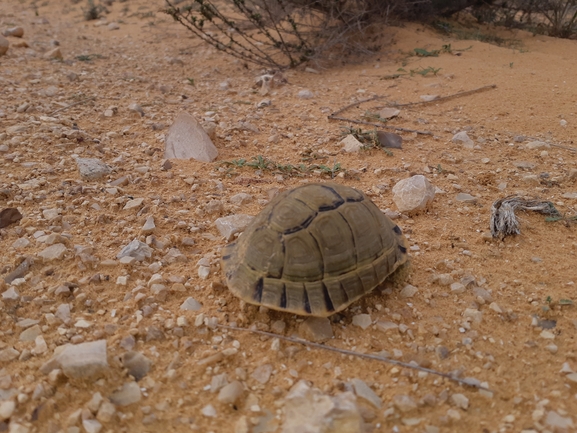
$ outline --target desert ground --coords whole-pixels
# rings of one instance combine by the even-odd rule
[[[137,431],[260,432],[459,432],[577,431],[577,245],[575,219],[577,200],[577,86],[577,41],[481,26],[478,32],[500,37],[500,45],[438,32],[424,25],[410,23],[380,28],[375,54],[318,60],[283,72],[284,80],[264,95],[254,82],[267,71],[217,52],[161,12],[162,0],[114,2],[99,21],[84,20],[84,2],[7,0],[0,2],[0,30],[22,26],[23,37],[5,36],[11,45],[0,61],[0,209],[17,208],[23,217],[0,230],[0,432],[133,432]],[[332,337],[321,340],[327,346],[386,357],[473,381],[485,390],[430,373],[302,345],[276,338],[217,326],[228,325],[306,339],[306,318],[246,304],[229,292],[220,268],[221,249],[228,243],[214,224],[218,218],[240,214],[256,215],[275,194],[307,182],[335,182],[362,190],[403,229],[410,246],[411,270],[402,282],[386,283],[329,320]],[[171,124],[182,110],[215,126],[213,141],[219,153],[215,161],[164,160],[164,140]],[[402,135],[402,149],[371,148],[349,153],[342,151],[343,127],[374,127],[327,119],[330,114],[352,103],[340,116],[356,120],[395,104],[408,104],[381,129]],[[551,222],[537,212],[518,212],[521,234],[492,239],[489,227],[492,203],[510,194],[552,202],[562,215]],[[438,189],[428,210],[412,214],[398,213],[391,189],[398,181],[422,174]],[[310,405],[343,397],[353,404],[346,415],[352,424],[318,421],[289,401],[297,386],[307,386]],[[95,181],[80,176],[76,158],[98,158],[112,170]],[[148,245],[149,257],[122,261],[117,254],[135,239]],[[81,350],[96,341],[105,361],[88,369],[92,355]],[[464,130],[473,142],[470,147],[452,138]],[[437,56],[416,56],[415,48],[439,52]],[[441,99],[421,104],[425,95],[437,95]],[[275,164],[252,164],[260,156]],[[456,199],[459,193],[473,196],[465,202]],[[310,169],[283,170],[288,164]]]

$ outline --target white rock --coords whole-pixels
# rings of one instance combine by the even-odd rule
[[[232,204],[239,205],[243,205],[251,202],[253,198],[252,195],[245,193],[239,193],[230,197],[230,201]]]
[[[314,96],[313,92],[307,89],[303,89],[305,90],[300,90],[297,95],[298,98],[301,99],[312,99]]]
[[[86,180],[96,180],[101,178],[111,173],[111,168],[106,164],[100,160],[95,158],[76,158],[75,160],[81,177]]]
[[[375,393],[365,382],[357,378],[351,379],[351,383],[354,389],[355,393],[359,398],[367,401],[378,409],[380,409],[382,404],[382,400]]]
[[[352,317],[352,324],[361,328],[364,330],[368,328],[371,325],[372,321],[371,316],[368,314],[359,314]]]
[[[55,368],[61,368],[66,377],[84,379],[95,378],[103,375],[108,369],[106,340],[97,340],[97,341],[82,343],[76,345],[68,344],[63,347],[48,363],[42,366],[41,370],[46,374],[52,371],[51,365]]]
[[[99,433],[101,430],[103,426],[102,425],[98,420],[94,419],[86,419],[82,420],[82,425],[86,433]]]
[[[392,401],[394,406],[402,412],[405,413],[409,412],[417,408],[417,404],[413,398],[407,395],[402,394],[400,395],[395,395]]]
[[[120,259],[124,257],[134,257],[138,261],[142,261],[146,258],[150,258],[152,255],[152,250],[147,244],[142,242],[137,239],[135,239],[124,247],[122,249],[117,255],[117,259]]]
[[[63,56],[61,52],[59,47],[57,47],[49,51],[44,54],[44,58],[49,59],[62,60],[63,58]]]
[[[142,397],[141,391],[139,385],[135,382],[128,382],[123,385],[121,389],[113,393],[110,397],[111,402],[118,406],[127,406],[131,404],[136,403],[140,401]]]
[[[173,158],[180,159],[188,159],[192,158],[204,162],[211,162],[217,157],[218,152],[210,138],[196,119],[186,112],[181,112],[177,117],[167,133],[165,139],[165,147],[164,158],[169,159]]]
[[[451,401],[458,407],[464,410],[468,409],[469,404],[469,400],[464,394],[458,393],[456,393],[451,395]]]
[[[19,299],[20,298],[20,294],[16,287],[12,286],[2,293],[2,300],[9,301],[15,301]]]
[[[273,368],[271,364],[265,364],[256,368],[254,372],[251,375],[255,380],[262,384],[266,384],[269,380],[273,370]]]
[[[107,401],[103,401],[100,407],[97,414],[96,413],[96,417],[100,422],[107,423],[111,421],[116,412],[116,409],[113,403]]]
[[[125,207],[124,205],[123,210],[129,210],[133,209],[138,208],[143,204],[144,200],[144,198],[134,198],[136,199],[132,199],[126,202]]]
[[[450,284],[451,293],[458,294],[464,293],[466,289],[466,288],[462,283],[458,282],[453,282],[455,283]]]
[[[15,402],[11,400],[7,400],[0,403],[0,421],[4,421],[10,418],[14,412],[16,408],[16,404]]]
[[[43,261],[48,262],[59,260],[63,260],[62,259],[67,251],[67,249],[65,245],[61,243],[57,243],[50,246],[41,251],[38,255]]]
[[[284,408],[285,420],[282,426],[282,433],[314,433],[318,432],[335,433],[353,433],[363,431],[363,419],[357,406],[355,396],[350,392],[340,393],[333,397],[322,393],[319,389],[310,387],[305,381],[300,381],[294,385],[286,396]]]
[[[573,428],[574,425],[571,417],[564,417],[560,415],[554,411],[549,411],[545,419],[545,424],[554,428],[554,429],[558,429],[562,430],[566,429]]]
[[[148,234],[152,233],[155,229],[156,228],[153,216],[149,216],[146,220],[146,221],[141,230],[142,234]]]
[[[539,149],[548,148],[552,147],[547,143],[542,141],[532,141],[528,143],[527,142],[526,147],[529,149]]]
[[[180,308],[181,310],[190,311],[198,311],[202,308],[202,304],[201,304],[193,298],[189,297],[181,304]]]
[[[238,381],[234,381],[221,388],[219,394],[217,398],[220,402],[227,404],[234,404],[240,397],[244,391],[243,385]]]
[[[25,342],[33,341],[39,336],[43,333],[42,332],[39,325],[35,325],[31,327],[30,327],[22,332],[21,333],[19,337],[20,342],[21,341],[27,341]]]
[[[453,136],[452,140],[454,143],[461,142],[462,142],[464,147],[469,149],[473,149],[474,147],[474,143],[472,139],[468,136],[467,132],[463,131],[461,131]]]
[[[201,412],[204,416],[209,417],[216,417],[217,413],[215,408],[210,404],[208,404],[201,409]]]
[[[475,323],[481,323],[483,314],[482,312],[476,309],[472,308],[466,308],[463,314],[464,317],[469,318]]]
[[[334,336],[331,324],[329,318],[313,317],[308,317],[305,321],[301,323],[298,329],[299,335],[303,338],[310,341],[317,342],[323,342],[330,339]]]
[[[231,241],[236,233],[240,233],[244,231],[249,224],[253,221],[255,217],[253,216],[242,214],[237,214],[229,216],[218,218],[215,222],[215,224],[220,233],[227,241]]]
[[[435,195],[435,187],[429,182],[425,176],[417,175],[400,181],[394,186],[392,190],[394,194],[393,199],[400,212],[412,212],[426,209],[433,200]]]
[[[351,134],[349,134],[338,143],[344,147],[342,147],[346,152],[351,153],[358,152],[362,149],[363,145],[358,139]]]
[[[409,284],[408,284],[401,290],[400,295],[401,298],[410,298],[414,296],[414,295],[418,293],[418,288]]]
[[[420,99],[426,102],[430,102],[435,100],[439,98],[439,96],[437,95],[420,95]]]

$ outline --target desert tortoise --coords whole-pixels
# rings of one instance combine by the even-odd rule
[[[372,291],[400,266],[407,261],[407,242],[399,227],[379,210],[375,204],[361,192],[353,188],[333,183],[311,183],[283,192],[273,199],[251,223],[237,241],[226,246],[223,251],[222,264],[228,286],[232,293],[249,303],[296,314],[324,317],[342,310],[363,295]]]

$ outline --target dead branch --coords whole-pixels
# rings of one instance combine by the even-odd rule
[[[512,195],[495,201],[492,206],[491,211],[490,229],[491,233],[494,238],[500,237],[502,239],[507,236],[511,235],[520,234],[520,226],[515,212],[519,209],[529,211],[535,211],[545,215],[556,216],[560,216],[560,213],[550,201],[536,200],[538,199],[528,200],[518,196]]]
[[[337,116],[329,115],[329,119],[333,120],[337,120],[346,121],[357,124],[369,125],[377,127],[382,128],[390,129],[398,131],[415,133],[425,135],[433,135],[433,133],[429,131],[423,131],[405,128],[393,126],[391,126],[384,124],[380,124],[369,122],[356,120]]]
[[[311,342],[305,340],[279,335],[264,331],[229,326],[217,324],[217,327],[230,330],[247,332],[267,336],[272,338],[276,338],[293,343],[330,351],[345,355],[349,355],[361,358],[374,360],[402,367],[424,372],[442,377],[460,384],[492,392],[490,389],[483,387],[473,378],[467,378],[461,379],[449,374],[423,367],[413,364],[395,360],[377,355],[369,354],[365,354],[358,352],[348,350]]]
[[[388,106],[395,107],[406,107],[416,105],[421,105],[431,103],[436,103],[459,97],[467,96],[468,95],[479,92],[496,88],[497,86],[494,84],[490,85],[486,85],[475,89],[464,91],[449,95],[437,98],[430,101],[420,101],[401,104],[393,103],[389,103]]]
[[[349,104],[330,114],[328,117],[330,119],[334,118],[336,115],[354,106],[379,99],[384,98],[384,96],[374,95],[372,97],[357,101],[353,103]]]
[[[89,97],[84,99],[83,99],[74,103],[61,108],[54,111],[48,114],[48,116],[52,116],[57,113],[60,112],[64,111],[68,109],[77,105],[79,105],[91,100],[95,100],[95,97]]]

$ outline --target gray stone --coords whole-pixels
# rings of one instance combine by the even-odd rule
[[[221,389],[228,384],[228,377],[227,373],[221,373],[223,374],[218,374],[213,376],[211,379],[210,390],[213,394],[217,392]]]
[[[381,131],[377,131],[377,138],[381,147],[386,148],[402,149],[402,144],[403,140],[401,136],[397,134],[389,132]]]
[[[301,337],[310,341],[317,342],[323,342],[330,339],[334,336],[330,321],[328,318],[313,317],[309,317],[304,321],[300,324],[298,331]]]
[[[169,159],[173,158],[178,159],[188,159],[192,158],[202,162],[211,162],[217,157],[218,152],[210,138],[196,119],[186,112],[181,112],[177,117],[167,133],[165,139],[165,147],[164,158]]]
[[[153,216],[149,216],[146,220],[145,223],[140,231],[144,234],[151,234],[155,229],[156,228]]]
[[[58,260],[62,260],[62,259],[67,251],[67,249],[65,245],[61,243],[57,243],[50,246],[41,251],[38,255],[41,258],[46,262],[54,261]]]
[[[133,209],[138,208],[143,204],[144,200],[144,198],[134,198],[136,199],[132,199],[126,202],[125,207],[124,205],[123,210],[129,210]]]
[[[70,305],[68,304],[60,304],[57,308],[55,314],[56,317],[60,319],[63,323],[67,323],[70,319]]]
[[[271,364],[265,364],[256,368],[252,374],[251,375],[256,381],[262,384],[266,384],[269,380],[271,376],[273,368]]]
[[[400,114],[400,110],[395,108],[389,107],[385,107],[378,112],[379,116],[384,119],[388,119],[396,117]]]
[[[7,301],[16,301],[20,298],[20,294],[16,287],[10,286],[7,290],[2,293],[2,300]]]
[[[469,194],[465,193],[458,193],[455,199],[460,202],[469,203],[475,203],[477,202],[477,198]]]
[[[398,331],[398,324],[388,321],[377,321],[376,325],[378,330],[379,330],[386,333],[393,331]]]
[[[552,147],[547,143],[542,141],[532,141],[528,143],[527,142],[526,147],[529,149],[539,149],[548,148]]]
[[[352,324],[361,328],[364,330],[368,328],[371,325],[372,321],[371,316],[368,314],[359,314],[352,317]]]
[[[414,295],[418,293],[418,288],[409,284],[408,284],[401,290],[400,295],[401,298],[410,298],[414,296]]]
[[[30,241],[28,239],[24,238],[20,238],[11,244],[14,249],[18,249],[25,248],[30,244]]]
[[[555,429],[565,430],[566,429],[573,428],[574,425],[571,417],[564,417],[560,415],[554,411],[549,411],[545,419],[545,424],[554,428]]]
[[[255,217],[250,215],[242,214],[233,215],[219,218],[215,221],[215,224],[220,233],[227,241],[231,241],[236,233],[239,233],[245,230]]]
[[[48,59],[59,60],[63,60],[63,56],[59,47],[53,48],[55,49],[50,50],[44,54],[44,58]]]
[[[123,367],[127,369],[128,373],[134,377],[136,381],[141,380],[149,371],[153,362],[141,353],[133,351],[130,351],[122,355],[121,359]]]
[[[42,333],[41,329],[39,325],[35,325],[20,333],[19,340],[22,341],[30,342],[31,341],[35,341],[36,337],[40,336]]]
[[[142,242],[137,239],[135,239],[124,247],[122,249],[117,255],[117,259],[120,259],[124,257],[133,257],[138,261],[142,261],[146,258],[150,258],[152,255],[152,249],[146,244]]]
[[[380,397],[378,397],[375,393],[365,382],[357,378],[353,378],[351,382],[356,395],[361,399],[365,400],[374,406],[378,409],[380,409],[382,405],[382,401]]]
[[[310,90],[306,89],[302,90],[300,90],[297,95],[298,98],[301,99],[311,99],[315,96],[314,95]]]
[[[115,408],[114,404],[108,401],[104,401],[100,406],[96,415],[96,419],[103,423],[111,422],[116,412],[116,408]]]
[[[464,410],[467,410],[469,405],[469,400],[464,394],[458,393],[456,393],[451,395],[451,402],[456,406]]]
[[[111,173],[113,169],[99,159],[93,158],[77,158],[75,159],[81,178],[85,180],[96,180],[101,178]]]
[[[363,419],[356,403],[355,395],[350,392],[340,393],[333,397],[322,393],[318,388],[312,388],[303,380],[294,385],[286,396],[284,408],[285,420],[282,426],[282,433],[314,433],[318,432],[335,433],[355,433],[364,431],[363,426]]]
[[[563,198],[572,199],[577,199],[577,192],[565,192],[567,193],[563,193],[562,196]]]
[[[433,200],[435,195],[435,187],[429,182],[425,176],[421,175],[417,175],[400,181],[394,186],[392,190],[394,194],[393,199],[400,212],[413,212],[426,209]]]
[[[466,288],[462,283],[459,282],[455,282],[450,285],[451,293],[458,294],[460,294],[465,292]]]
[[[56,365],[60,367],[65,375],[70,378],[85,379],[93,379],[102,376],[108,371],[109,367],[107,360],[107,351],[106,340],[97,340],[97,341],[82,343],[75,345],[68,344],[57,354],[52,358]]]
[[[241,382],[237,381],[233,381],[220,389],[217,399],[221,402],[227,404],[235,404],[244,392],[244,388]]]
[[[472,139],[468,136],[467,132],[463,131],[461,131],[453,136],[452,140],[454,143],[461,142],[465,148],[472,149],[474,148],[474,143]]]
[[[439,98],[439,95],[420,95],[420,98],[422,101],[429,102],[433,101]]]
[[[364,145],[354,136],[351,134],[349,134],[339,142],[345,152],[351,153],[358,152],[362,149]]]
[[[140,401],[142,397],[141,391],[139,385],[135,382],[128,382],[123,385],[121,389],[113,393],[110,397],[111,402],[118,406],[127,406],[131,404],[136,403]]]
[[[86,433],[99,433],[102,429],[102,425],[98,420],[94,419],[85,419],[83,420],[82,421],[82,425]]]
[[[413,398],[407,395],[402,394],[400,395],[395,395],[392,401],[394,406],[399,410],[404,413],[406,413],[416,409],[417,408],[417,404]]]
[[[243,205],[251,202],[253,198],[252,195],[245,193],[239,193],[230,197],[230,201],[232,204],[239,205]]]
[[[189,297],[181,304],[180,309],[186,311],[197,311],[201,310],[202,306],[202,304],[201,304],[193,298]]]

